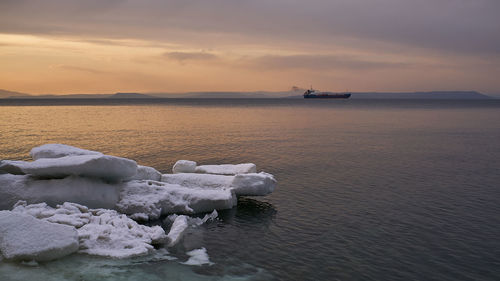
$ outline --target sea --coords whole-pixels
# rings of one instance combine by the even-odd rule
[[[237,207],[219,212],[219,219],[190,230],[176,248],[159,247],[152,255],[129,259],[113,259],[77,254],[51,262],[39,263],[13,263],[0,261],[0,280],[365,280],[500,280],[500,100],[314,100],[292,99],[173,99],[125,100],[98,99],[92,100],[0,100],[0,159],[28,160],[31,147],[49,143],[61,143],[133,159],[140,164],[154,167],[163,173],[169,173],[178,159],[193,160],[200,164],[255,163],[258,170],[273,174],[279,182],[275,192],[265,197],[240,197]],[[185,265],[187,251],[203,247],[207,250],[211,265],[195,266]],[[148,223],[170,228],[163,219]]]

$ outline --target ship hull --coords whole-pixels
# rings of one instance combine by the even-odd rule
[[[308,98],[331,99],[346,99],[350,97],[352,95],[350,94],[320,94],[318,95],[314,94],[310,94],[308,95],[304,95],[304,98]]]

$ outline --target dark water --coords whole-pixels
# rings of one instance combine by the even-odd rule
[[[18,101],[2,101],[0,108],[0,159],[28,159],[29,148],[46,143],[64,143],[133,159],[168,173],[176,159],[190,159],[202,164],[254,162],[259,169],[274,174],[280,183],[275,193],[266,197],[241,198],[237,207],[220,213],[220,219],[187,236],[182,247],[190,248],[190,244],[205,247],[214,265],[199,267],[180,266],[177,261],[161,261],[140,263],[120,261],[113,265],[79,267],[64,275],[64,279],[77,280],[107,279],[112,280],[138,280],[139,276],[144,280],[210,280],[246,278],[257,280],[498,280],[500,276],[500,102],[496,100],[484,101],[414,101],[378,100],[315,101],[281,100],[162,100],[142,101],[119,100],[61,101],[52,106],[46,101],[30,101],[28,106]],[[56,275],[62,267],[81,263],[90,257],[76,255],[67,260],[40,265],[36,271],[30,267],[12,268],[0,267],[0,276],[7,280],[17,274],[44,272],[45,276]],[[120,268],[100,276],[96,270]]]

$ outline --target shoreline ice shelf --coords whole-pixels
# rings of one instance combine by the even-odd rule
[[[181,239],[187,228],[198,226],[217,217],[216,210],[231,209],[237,204],[237,196],[263,196],[273,192],[277,183],[273,175],[263,172],[257,173],[256,165],[249,163],[242,164],[204,165],[198,166],[196,162],[185,160],[178,160],[172,170],[174,174],[162,174],[154,168],[139,165],[133,160],[114,156],[61,144],[46,144],[32,149],[30,153],[33,161],[0,160],[0,211],[0,246],[0,257],[6,260],[30,260],[41,261],[55,259],[76,252],[118,258],[123,258],[147,254],[155,250],[153,244],[173,248]],[[137,222],[158,219],[167,215],[171,225],[168,234],[161,226],[146,226]],[[32,225],[39,230],[39,235],[51,240],[40,245],[24,232]],[[68,238],[60,240],[68,243],[57,243],[58,234],[47,230],[60,225]],[[13,253],[11,249],[22,242],[12,238],[18,237],[29,245],[22,253]],[[189,216],[198,213],[211,213],[202,219]],[[24,227],[12,227],[12,222],[23,221]],[[192,249],[192,253],[205,252],[201,249]]]

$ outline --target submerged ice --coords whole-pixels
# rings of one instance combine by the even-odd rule
[[[139,165],[132,160],[60,144],[46,144],[32,149],[30,154],[34,161],[0,160],[0,207],[0,214],[0,259],[41,261],[55,259],[76,252],[107,257],[124,258],[145,255],[154,251],[156,245],[163,247],[173,247],[181,241],[187,231],[217,217],[217,210],[233,208],[237,203],[237,196],[261,196],[274,192],[276,181],[273,176],[264,172],[258,173],[255,165],[250,163],[243,164],[205,165],[197,166],[196,162],[179,159],[172,169],[173,174],[161,174],[156,168]],[[189,260],[184,263],[192,265],[210,264],[205,248],[188,251]],[[161,226],[148,226],[140,224],[136,221],[154,220],[168,215],[171,222],[168,235]],[[196,218],[189,215],[206,212],[210,214],[202,218]]]

